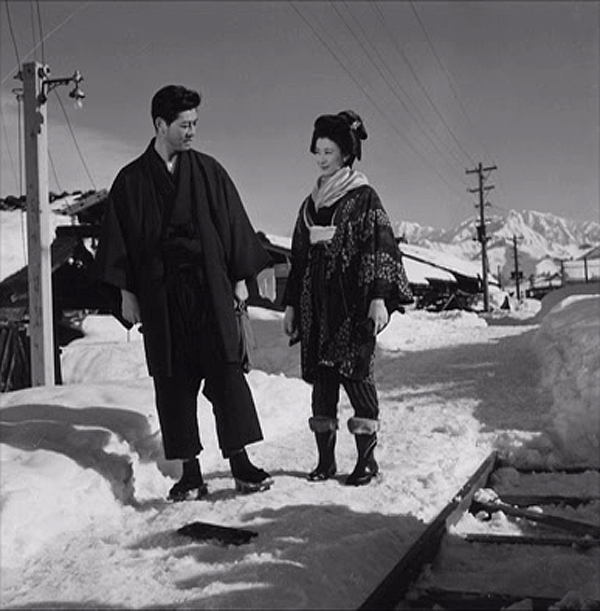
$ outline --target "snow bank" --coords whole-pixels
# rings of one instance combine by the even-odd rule
[[[44,450],[25,452],[7,445],[2,445],[2,518],[0,527],[2,565],[6,567],[17,566],[29,557],[42,549],[44,545],[63,532],[85,529],[95,522],[105,523],[119,516],[122,510],[116,501],[108,482],[102,475],[92,470],[83,473],[80,466],[69,458],[58,453]]]
[[[524,463],[530,466],[600,466],[600,296],[580,294],[568,297],[557,303],[546,315],[533,343],[542,361],[542,386],[551,392],[553,402],[549,415],[549,423],[543,435],[515,453],[513,459],[518,464]]]
[[[96,316],[92,315],[85,318],[82,324],[83,337],[72,342],[62,349],[61,366],[64,384],[138,379],[149,375],[144,355],[143,338],[137,327],[129,331],[112,316]]]
[[[549,292],[541,301],[541,308],[536,317],[535,322],[539,322],[556,306],[571,296],[578,295],[596,295],[600,294],[600,282],[592,282],[588,283],[579,283],[571,284],[559,289]]]

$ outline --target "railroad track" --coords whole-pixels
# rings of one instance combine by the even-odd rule
[[[572,598],[569,608],[600,609],[600,521],[597,514],[600,501],[600,473],[597,467],[547,471],[519,470],[503,464],[497,453],[492,452],[358,609],[419,609],[501,610],[520,602],[522,609],[547,610],[569,594]],[[498,516],[518,534],[496,534],[473,532],[457,527],[468,514],[490,521]],[[576,600],[579,592],[582,600]]]

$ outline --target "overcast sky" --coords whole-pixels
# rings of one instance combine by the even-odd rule
[[[236,182],[256,229],[289,236],[300,203],[316,181],[316,165],[308,150],[315,117],[351,108],[362,116],[369,136],[363,147],[363,160],[354,167],[365,172],[382,199],[392,221],[410,221],[441,228],[475,216],[477,175],[465,173],[480,164],[498,167],[488,175],[490,214],[510,210],[538,210],[581,221],[599,221],[599,55],[600,3],[592,1],[546,2],[404,2],[209,2],[3,1],[1,6],[2,146],[1,196],[20,193],[25,182],[18,160],[16,78],[17,65],[26,61],[46,61],[55,77],[70,76],[77,68],[84,75],[85,106],[75,111],[68,96],[71,87],[58,88],[74,137],[55,93],[48,100],[50,166],[49,179],[51,191],[109,188],[118,169],[143,151],[153,135],[149,109],[151,96],[163,85],[175,83],[198,89],[202,95],[196,147],[221,161]]]

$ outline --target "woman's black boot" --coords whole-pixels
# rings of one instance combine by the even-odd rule
[[[249,459],[246,451],[243,447],[242,449],[233,453],[229,457],[231,471],[235,481],[236,491],[244,493],[249,493],[263,491],[269,489],[273,482],[270,474],[252,464]]]
[[[374,451],[377,444],[377,432],[379,421],[363,418],[351,418],[348,423],[350,432],[354,433],[358,456],[357,462],[353,471],[345,480],[346,485],[360,486],[368,484],[379,472],[379,468],[374,456]]]
[[[309,427],[315,434],[316,441],[318,452],[318,463],[315,469],[308,474],[307,479],[313,482],[325,481],[333,477],[337,471],[335,456],[335,449],[338,423],[336,419],[324,417],[311,417],[309,420]]]
[[[208,494],[208,489],[203,480],[199,462],[197,458],[193,458],[183,462],[183,474],[179,481],[170,489],[168,496],[168,500],[178,502],[188,500],[198,500]]]

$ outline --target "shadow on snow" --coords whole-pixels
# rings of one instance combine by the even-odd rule
[[[157,461],[161,455],[160,440],[152,436],[148,421],[144,416],[131,411],[109,407],[70,408],[58,405],[25,404],[0,409],[0,439],[2,443],[25,451],[46,450],[61,454],[69,458],[83,468],[93,469],[107,480],[116,499],[126,504],[134,503],[133,468],[129,457],[104,450],[113,434],[130,445],[143,462]]]

